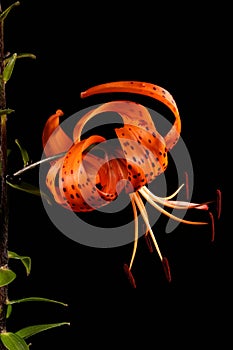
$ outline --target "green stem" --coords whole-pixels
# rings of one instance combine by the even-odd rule
[[[0,139],[0,153],[1,171],[0,198],[0,267],[8,265],[8,219],[9,215],[8,210],[8,204],[7,185],[6,181],[7,167],[7,133],[6,126],[7,116],[2,114],[1,118]],[[2,78],[4,67],[4,21],[0,21],[0,87],[0,109],[6,109],[6,102],[5,85]],[[8,295],[8,286],[0,287],[0,333],[6,331],[6,303]],[[4,345],[0,343],[0,350],[4,350],[6,349]],[[0,13],[1,11],[1,4],[0,6]]]

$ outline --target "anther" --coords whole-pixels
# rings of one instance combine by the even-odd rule
[[[130,283],[133,288],[136,288],[136,283],[132,273],[127,264],[125,263],[123,267],[124,269],[124,271],[127,276]]]
[[[171,283],[171,276],[170,269],[169,265],[168,260],[165,256],[164,258],[163,256],[162,263],[164,269],[165,275],[169,283],[170,281]]]
[[[153,246],[151,241],[150,236],[147,231],[144,236],[145,240],[146,243],[150,253],[153,253]]]
[[[211,234],[211,242],[214,242],[215,236],[215,228],[214,217],[212,213],[210,211],[209,214],[211,221],[211,229],[212,227]]]
[[[222,199],[222,194],[220,190],[218,188],[216,192],[217,194],[217,203],[216,207],[217,211],[217,218],[219,219],[221,215]]]

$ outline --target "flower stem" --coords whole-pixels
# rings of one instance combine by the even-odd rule
[[[7,168],[7,129],[6,131],[7,114],[1,115],[0,140],[0,156],[1,172],[0,195],[0,268],[8,265],[8,220],[9,216],[8,209],[8,203],[7,184],[6,180]],[[3,74],[4,66],[4,21],[0,21],[0,109],[6,109],[6,102],[5,85],[2,78]],[[4,286],[0,288],[0,333],[1,333],[6,331],[6,302],[8,295],[8,286]],[[4,345],[0,343],[0,350],[6,349]],[[0,14],[1,12],[1,3],[0,6]]]

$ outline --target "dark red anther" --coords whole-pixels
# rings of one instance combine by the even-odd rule
[[[215,236],[215,228],[214,217],[212,213],[210,211],[209,214],[211,221],[211,226],[212,230],[211,235],[211,242],[214,242]]]
[[[146,232],[144,236],[145,240],[146,243],[150,253],[154,252],[153,251],[153,247],[150,237],[150,235]]]
[[[163,257],[162,262],[166,278],[167,278],[168,282],[171,282],[171,274],[169,265],[168,260],[166,257]]]
[[[219,219],[221,215],[222,199],[222,194],[220,190],[218,188],[216,192],[217,194],[217,207],[216,205],[217,213],[217,218]]]
[[[136,288],[136,283],[132,273],[127,264],[125,263],[123,267],[124,269],[124,271],[126,274],[130,283],[133,288]]]

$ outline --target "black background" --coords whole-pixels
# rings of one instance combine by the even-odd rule
[[[228,336],[227,316],[230,312],[229,296],[230,260],[227,251],[229,233],[224,222],[226,202],[227,147],[225,140],[229,122],[226,83],[229,77],[226,9],[213,8],[205,10],[196,4],[189,7],[146,5],[111,3],[105,5],[70,1],[61,2],[55,1],[43,2],[26,0],[14,9],[5,21],[5,52],[29,52],[35,54],[37,60],[27,59],[17,60],[14,72],[6,87],[7,97],[7,107],[16,110],[8,119],[8,143],[13,152],[18,152],[13,139],[18,138],[28,151],[33,162],[39,160],[42,152],[41,135],[46,119],[60,107],[67,117],[91,104],[102,102],[103,96],[81,101],[80,92],[97,84],[118,80],[136,80],[154,83],[170,91],[177,103],[182,121],[182,136],[191,155],[195,177],[193,201],[203,201],[216,198],[216,189],[222,189],[223,207],[222,216],[216,227],[216,238],[214,243],[210,243],[210,227],[180,225],[171,235],[162,235],[166,223],[161,219],[155,229],[161,249],[169,259],[172,275],[172,283],[166,281],[159,259],[150,255],[143,240],[139,240],[139,245],[133,271],[137,284],[137,290],[132,289],[123,272],[123,263],[129,261],[133,245],[108,249],[99,249],[81,245],[69,239],[56,229],[47,216],[40,198],[10,188],[10,216],[9,249],[32,258],[31,276],[25,276],[24,269],[18,262],[10,261],[11,268],[17,272],[17,278],[9,287],[9,298],[14,299],[30,296],[41,296],[69,303],[67,308],[58,305],[35,303],[16,305],[8,322],[8,329],[14,331],[30,324],[70,321],[71,325],[44,332],[31,338],[32,349],[86,349],[92,346],[122,346],[127,343],[131,346],[140,339],[144,342],[143,348],[172,345],[188,347],[195,344],[226,341]],[[15,172],[23,165],[17,156],[10,170]],[[36,183],[38,179],[38,170],[25,177]],[[10,5],[11,1],[2,1],[3,9]]]

